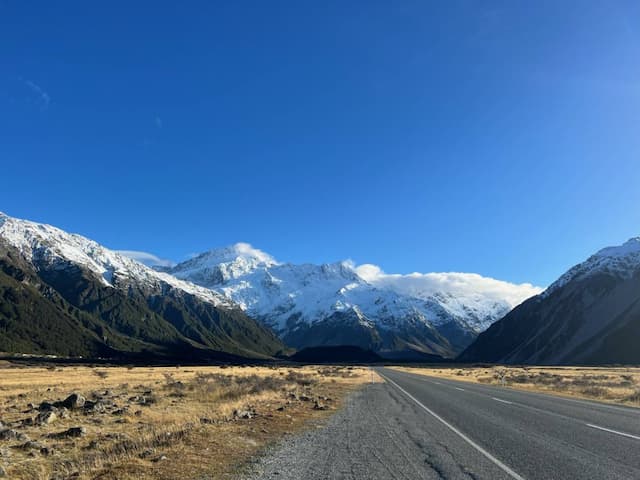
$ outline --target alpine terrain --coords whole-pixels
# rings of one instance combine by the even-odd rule
[[[278,338],[268,329],[251,318],[223,295],[151,269],[79,235],[70,234],[52,226],[16,219],[0,213],[0,351],[78,356],[156,356],[181,358],[262,357],[271,356],[283,348]]]
[[[640,351],[637,340],[640,336],[640,237],[631,239],[621,246],[604,248],[584,262],[573,267],[541,294],[527,300],[485,331],[459,358],[464,361],[540,364],[619,363],[640,363]]]
[[[172,267],[160,267],[163,271],[216,292],[237,304],[251,316],[258,319],[275,331],[287,345],[297,348],[337,345],[353,345],[372,350],[388,358],[426,358],[430,355],[453,357],[471,343],[478,334],[530,295],[519,292],[515,298],[496,297],[477,289],[464,295],[443,289],[437,290],[405,285],[390,276],[367,276],[367,269],[356,267],[351,262],[340,262],[320,265],[281,263],[268,254],[242,242],[226,248],[215,249]],[[472,274],[445,274],[454,276],[456,282],[478,281],[498,282]]]

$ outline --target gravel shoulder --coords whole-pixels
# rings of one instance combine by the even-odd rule
[[[387,383],[377,383],[369,385],[347,397],[343,408],[321,425],[312,425],[304,432],[284,439],[249,466],[249,472],[241,478],[245,480],[287,479],[408,479],[497,479],[505,478],[504,473],[455,436],[444,426],[422,411],[404,395]]]

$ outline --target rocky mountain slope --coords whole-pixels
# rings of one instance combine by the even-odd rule
[[[417,354],[435,354],[447,357],[453,356],[471,343],[482,330],[509,311],[514,305],[512,300],[485,296],[480,290],[463,297],[446,290],[430,292],[419,289],[413,291],[387,284],[378,286],[374,281],[366,280],[354,265],[348,262],[341,262],[321,265],[280,263],[271,256],[246,244],[239,244],[207,252],[163,271],[221,294],[270,327],[289,345],[298,348],[333,345],[356,345],[390,356],[411,356]]]
[[[640,337],[640,237],[630,240],[621,246],[605,248],[565,273],[544,292],[526,301],[490,327],[460,356],[460,360],[469,361],[535,364],[617,363],[640,363],[640,349],[637,344]]]
[[[195,358],[220,358],[224,356],[263,357],[273,355],[284,347],[270,330],[249,317],[227,298],[213,291],[156,271],[81,236],[65,232],[52,226],[16,219],[0,213],[0,351],[96,356],[143,355]]]

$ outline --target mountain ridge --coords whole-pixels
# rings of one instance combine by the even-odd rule
[[[0,217],[0,255],[2,298],[0,313],[0,348],[9,351],[25,348],[31,352],[73,355],[127,355],[145,353],[149,355],[214,357],[228,354],[247,357],[266,358],[282,350],[284,346],[270,331],[249,317],[230,301],[217,293],[148,268],[80,235],[67,233],[53,226],[12,218],[3,213]],[[48,337],[47,330],[60,330],[60,335]]]
[[[481,361],[502,363],[545,364],[597,363],[640,363],[640,352],[634,339],[640,338],[640,238],[634,237],[621,245],[602,249],[570,269],[542,293],[522,303],[480,335],[458,358],[462,361]]]

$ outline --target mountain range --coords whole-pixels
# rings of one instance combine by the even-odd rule
[[[284,345],[269,329],[248,316],[234,304],[218,293],[177,279],[165,273],[158,272],[79,235],[67,233],[52,226],[16,219],[0,213],[0,351],[97,357],[132,356],[184,357],[197,359],[242,357],[268,358],[282,350]]]
[[[374,265],[356,265],[348,260],[320,265],[281,263],[272,256],[245,243],[211,250],[177,264],[140,252],[111,250],[85,237],[47,225],[14,218],[0,213],[0,351],[71,356],[210,360],[242,358],[264,359],[303,348],[325,353],[336,347],[351,346],[388,358],[433,360],[436,356],[472,362],[539,364],[597,363],[640,363],[636,339],[640,338],[640,238],[631,239],[622,246],[605,248],[571,269],[544,291],[529,284],[516,285],[470,273],[387,274]]]
[[[285,343],[297,349],[309,347],[351,344],[394,358],[416,357],[425,354],[453,357],[472,342],[479,333],[529,295],[533,288],[521,287],[501,282],[506,291],[518,290],[515,301],[503,293],[497,296],[486,287],[497,281],[473,275],[479,285],[471,292],[455,294],[445,282],[427,288],[423,277],[422,288],[411,287],[371,274],[373,266],[357,267],[351,262],[339,262],[320,265],[281,263],[268,254],[243,243],[209,251],[172,267],[159,268],[175,277],[209,289],[231,300],[250,315],[271,328]],[[469,282],[468,274],[445,274],[455,277],[457,284]]]

